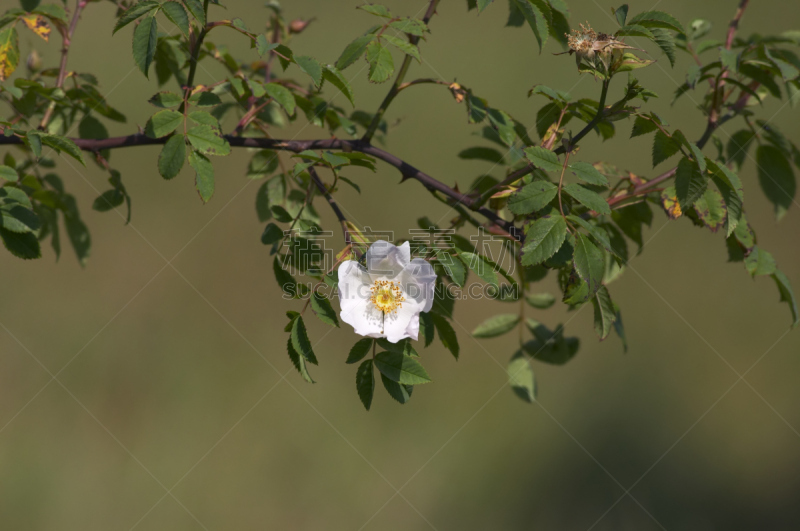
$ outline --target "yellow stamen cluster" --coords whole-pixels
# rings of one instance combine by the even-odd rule
[[[405,301],[400,288],[394,281],[376,280],[370,289],[372,294],[370,300],[375,306],[379,310],[385,314],[396,313],[397,309],[402,307],[402,302]]]

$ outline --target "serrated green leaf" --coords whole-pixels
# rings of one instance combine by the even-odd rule
[[[181,4],[175,1],[168,1],[161,4],[161,9],[170,21],[174,23],[181,31],[187,38],[189,34],[189,19],[185,10]]]
[[[365,338],[358,341],[350,350],[346,363],[351,364],[357,363],[363,359],[368,354],[372,348],[375,340],[371,338]]]
[[[432,321],[442,343],[451,353],[456,359],[458,359],[460,348],[457,340],[457,336],[454,330],[446,318],[435,313],[428,313],[429,316]]]
[[[555,302],[555,296],[549,293],[539,293],[537,294],[530,294],[525,297],[526,302],[531,306],[538,309],[547,309],[553,306]]]
[[[314,312],[321,321],[332,326],[339,327],[339,323],[335,311],[327,298],[314,292],[311,298],[311,307]]]
[[[230,145],[227,140],[223,137],[219,131],[207,125],[198,125],[189,129],[185,135],[194,148],[205,155],[225,156],[230,153]]]
[[[722,67],[733,73],[738,73],[739,58],[739,54],[734,50],[730,50],[720,46],[720,58]]]
[[[323,73],[322,65],[314,58],[307,56],[298,56],[294,58],[296,63],[300,69],[311,77],[316,87],[320,87],[322,80],[322,71]]]
[[[349,82],[336,67],[329,65],[324,68],[323,75],[324,79],[336,87],[341,93],[345,95],[354,107],[354,94]]]
[[[147,101],[158,108],[170,108],[175,107],[183,103],[183,96],[170,92],[158,92]]]
[[[164,179],[171,179],[178,175],[183,166],[186,156],[185,140],[183,135],[175,135],[169,138],[162,149],[158,161],[158,166],[159,172]]]
[[[403,384],[410,385],[417,385],[430,382],[431,380],[427,373],[420,363],[413,357],[395,352],[381,352],[375,355],[374,361],[375,367],[390,380]]]
[[[648,134],[657,130],[658,126],[651,120],[644,118],[640,116],[637,116],[634,122],[630,138],[632,138],[643,135]]]
[[[145,127],[145,133],[151,138],[161,138],[173,132],[183,123],[184,117],[183,113],[167,109],[155,113],[148,121]]]
[[[674,67],[676,59],[676,45],[675,40],[669,30],[660,28],[651,28],[650,30],[653,35],[653,40],[667,56],[671,66]]]
[[[190,13],[196,18],[202,28],[206,25],[206,19],[205,12],[203,8],[202,0],[183,0],[185,5]]]
[[[149,78],[149,69],[156,51],[158,30],[155,17],[147,16],[138,25],[134,30],[132,47],[134,60],[136,64],[144,75]]]
[[[614,34],[619,37],[625,36],[642,37],[647,38],[651,40],[655,40],[653,33],[650,30],[643,26],[635,24],[624,26],[622,27]]]
[[[294,322],[291,333],[291,343],[295,350],[307,361],[317,366],[318,363],[312,348],[311,343],[308,337],[306,329],[302,316],[298,316]]]
[[[726,150],[728,162],[732,162],[740,170],[747,156],[750,145],[755,137],[755,133],[749,129],[743,129],[733,134],[728,141]]]
[[[605,272],[605,262],[602,251],[589,241],[589,239],[581,234],[577,234],[574,255],[574,264],[579,276],[588,283],[589,295],[591,297],[596,293],[602,284],[602,280]]]
[[[375,382],[373,366],[373,360],[370,359],[365,361],[358,367],[356,375],[356,384],[359,397],[366,410],[369,411],[374,395]]]
[[[514,329],[520,321],[520,316],[517,314],[500,314],[492,317],[484,321],[472,331],[472,336],[479,338],[488,338],[500,336]]]
[[[218,95],[207,91],[203,91],[191,95],[189,99],[189,103],[194,106],[203,107],[208,107],[213,106],[220,105],[222,102]]]
[[[538,146],[534,146],[525,149],[524,151],[528,160],[537,167],[545,171],[561,171],[563,166],[555,153],[551,151]]]
[[[772,275],[777,271],[775,259],[772,254],[760,248],[756,245],[751,249],[749,254],[745,258],[744,262],[747,270],[753,277],[757,276]]]
[[[469,252],[459,252],[458,255],[467,267],[479,276],[483,280],[489,284],[496,285],[498,280],[494,264],[490,263],[484,256]]]
[[[618,23],[621,27],[625,27],[628,11],[628,4],[624,4],[615,10],[615,16]]]
[[[213,166],[209,160],[203,155],[193,150],[189,156],[189,160],[190,166],[196,171],[196,188],[200,196],[204,203],[208,202],[214,193],[215,183]]]
[[[794,174],[790,164],[783,152],[779,149],[771,145],[759,145],[756,152],[756,160],[758,168],[758,179],[763,192],[773,205],[776,217],[779,221],[785,215],[792,204],[796,193],[796,184]]]
[[[676,169],[675,184],[676,196],[682,210],[686,211],[703,195],[706,190],[708,182],[708,175],[700,172],[696,163],[684,156],[679,162]]]
[[[595,331],[601,340],[605,339],[610,332],[616,317],[616,313],[614,306],[607,289],[605,286],[601,286],[593,298],[592,302],[594,309],[594,323]]]
[[[296,351],[290,338],[287,343],[287,350],[291,361],[304,380],[310,383],[315,383],[308,372],[305,359]]]
[[[0,226],[0,237],[4,246],[12,255],[25,260],[41,258],[41,250],[39,242],[33,233],[18,233],[12,232]]]
[[[521,250],[522,256],[521,260],[524,266],[530,266],[538,264],[553,256],[561,247],[566,237],[567,227],[563,218],[558,215],[544,216],[525,226],[525,242]]]
[[[628,24],[638,24],[650,28],[659,28],[670,29],[678,32],[684,34],[686,33],[683,27],[679,21],[667,13],[659,11],[647,11],[637,15],[627,21]]]
[[[509,380],[509,384],[516,395],[526,402],[533,403],[536,397],[536,385],[533,370],[527,357],[520,351],[512,357],[507,369]]]
[[[19,65],[20,55],[18,40],[18,34],[14,25],[1,31],[0,32],[0,82],[6,81],[13,73]]]
[[[776,283],[780,294],[780,301],[788,303],[792,316],[792,328],[795,328],[800,322],[800,315],[798,312],[798,305],[789,280],[784,273],[776,269],[774,273],[771,276]]]
[[[363,56],[367,49],[367,47],[375,38],[375,34],[369,34],[358,37],[347,46],[338,59],[336,63],[336,68],[343,70],[352,64],[362,56]]]
[[[296,101],[290,90],[279,84],[275,83],[268,83],[263,85],[266,94],[281,105],[289,116],[293,116],[296,108]]]
[[[610,214],[611,212],[609,205],[603,197],[597,193],[579,184],[571,183],[563,186],[562,190],[586,207],[599,213],[600,214]]]
[[[389,23],[389,27],[401,32],[404,33],[420,37],[424,35],[428,30],[427,26],[424,21],[414,18],[401,18],[400,20],[396,20]]]
[[[403,39],[385,34],[381,36],[385,41],[397,48],[405,54],[415,58],[418,62],[422,62],[420,57],[419,48],[415,45]]]
[[[726,206],[720,193],[712,189],[707,189],[693,204],[695,211],[700,219],[712,232],[716,232],[725,223],[727,216]]]
[[[549,34],[548,21],[546,16],[541,7],[549,8],[549,6],[543,6],[543,3],[537,2],[533,0],[514,0],[518,9],[533,31],[538,44],[540,54],[546,42]]]
[[[262,233],[261,240],[262,244],[267,245],[271,245],[280,241],[284,236],[284,232],[278,226],[273,223],[268,223]]]
[[[602,174],[591,164],[583,162],[578,162],[568,165],[568,168],[581,180],[589,184],[601,186],[608,186],[608,179]]]
[[[0,165],[0,178],[7,180],[5,181],[10,181],[14,182],[18,181],[19,177],[17,172],[15,169],[5,165]]]
[[[612,254],[618,257],[622,258],[619,251],[613,247],[606,231],[604,228],[593,224],[579,216],[570,214],[567,217],[570,221],[585,229],[594,240],[605,249]]]
[[[673,156],[680,151],[680,144],[660,130],[655,134],[652,151],[653,167],[654,167]]]
[[[394,70],[394,62],[390,51],[378,41],[373,41],[367,46],[366,55],[369,66],[369,81],[376,83],[382,83],[389,79]]]
[[[524,215],[533,213],[542,209],[556,197],[558,190],[555,185],[547,181],[536,181],[524,186],[509,197],[507,204],[508,209],[513,213],[519,215]]]
[[[36,133],[36,136],[40,139],[42,144],[46,145],[54,149],[59,153],[66,153],[74,158],[83,165],[85,165],[80,148],[71,140],[69,138],[57,135],[45,133]]]
[[[401,404],[407,403],[411,396],[413,388],[413,386],[400,384],[389,379],[382,373],[380,373],[382,383],[390,396],[395,400]]]
[[[148,13],[159,6],[159,2],[152,0],[143,0],[133,5],[122,14],[118,20],[112,32],[112,35],[125,26],[142,16]]]

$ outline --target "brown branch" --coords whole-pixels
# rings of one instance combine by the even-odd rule
[[[305,150],[325,150],[358,151],[382,160],[398,169],[403,176],[402,180],[413,179],[418,181],[429,190],[440,192],[456,203],[461,203],[471,210],[477,212],[517,238],[521,239],[512,222],[504,220],[495,212],[488,208],[480,207],[476,199],[457,191],[392,154],[361,140],[322,139],[310,140],[288,140],[264,138],[241,137],[229,135],[223,135],[232,147],[246,147],[287,151],[299,153]],[[80,149],[91,152],[128,147],[166,144],[168,137],[154,139],[139,133],[132,135],[102,139],[71,139]],[[0,135],[0,145],[23,144],[21,137],[12,135],[8,137]]]
[[[59,28],[62,35],[62,43],[61,57],[59,71],[56,82],[56,88],[62,88],[67,75],[67,61],[72,38],[82,11],[86,6],[89,0],[77,0],[74,14],[69,26],[66,30]],[[56,101],[51,102],[40,123],[39,128],[41,131],[47,126],[55,110]]]
[[[736,31],[738,30],[739,23],[744,12],[748,5],[749,0],[741,0],[740,4],[734,17],[730,22],[725,45],[726,49],[730,49],[732,46]]]

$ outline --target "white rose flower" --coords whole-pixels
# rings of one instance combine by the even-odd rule
[[[390,342],[396,343],[406,338],[417,340],[419,331],[419,314],[430,310],[433,303],[436,277],[433,267],[426,261],[420,258],[410,259],[410,247],[408,241],[399,247],[380,239],[372,244],[366,254],[366,269],[356,261],[345,261],[338,268],[338,292],[341,309],[341,320],[353,326],[357,334],[368,337],[385,338]]]

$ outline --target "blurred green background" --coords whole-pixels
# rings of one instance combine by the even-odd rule
[[[304,384],[285,354],[284,312],[301,304],[282,302],[253,205],[258,184],[244,177],[248,153],[215,160],[218,188],[209,205],[200,204],[189,169],[165,183],[156,172],[157,147],[116,150],[111,160],[133,197],[133,223],[89,209],[107,177],[92,164],[76,170],[62,160],[57,168],[79,203],[93,238],[92,258],[83,270],[67,248],[58,263],[48,246],[43,260],[24,262],[0,253],[3,272],[0,341],[0,528],[12,530],[376,529],[797,529],[800,525],[800,390],[800,332],[788,333],[789,315],[771,279],[751,280],[741,264],[728,264],[723,237],[680,220],[670,223],[657,211],[645,250],[610,290],[622,310],[631,346],[625,355],[616,336],[599,343],[593,332],[591,310],[530,312],[549,327],[567,321],[567,332],[583,338],[579,355],[563,368],[535,364],[539,404],[524,404],[507,388],[504,368],[515,347],[515,336],[475,341],[466,332],[503,307],[501,303],[465,302],[455,309],[462,355],[457,363],[438,343],[422,353],[434,383],[416,388],[412,402],[401,407],[378,388],[371,412],[365,413],[354,390],[354,367],[343,364],[355,336],[346,324],[339,330],[309,322],[320,366],[312,368],[317,384]],[[601,87],[591,77],[577,75],[572,58],[552,56],[560,49],[552,41],[540,55],[530,28],[503,28],[508,10],[501,0],[478,17],[462,0],[443,0],[422,49],[424,59],[408,76],[456,80],[531,126],[543,100],[528,100],[525,92],[537,82],[595,99]],[[440,86],[419,86],[401,94],[386,116],[394,126],[387,149],[448,184],[459,183],[462,190],[490,165],[457,159],[459,150],[479,143],[462,107]],[[69,68],[97,73],[109,101],[129,116],[128,124],[107,123],[113,136],[143,126],[152,109],[145,101],[158,87],[135,70],[130,53],[131,26],[112,38],[114,5],[105,2],[88,5],[74,39]],[[420,216],[453,217],[415,182],[400,184],[398,172],[382,164],[377,174],[352,172],[364,194],[343,188],[339,202],[360,225],[404,233]],[[293,43],[294,50],[333,63],[346,44],[373,23],[354,0],[283,1],[288,18],[317,18]],[[800,290],[800,208],[794,208],[778,225],[759,189],[752,159],[742,172],[749,218],[763,245]],[[646,48],[660,61],[639,74],[644,84],[663,96],[650,105],[693,139],[705,125],[690,98],[668,105],[688,63],[682,54],[674,70],[653,45]],[[605,160],[652,178],[649,137],[627,140],[629,124],[619,123],[617,137],[603,144],[592,135],[581,147],[581,160]],[[753,0],[742,22],[742,32],[779,32],[800,27],[800,13],[780,0]],[[663,0],[656,5],[685,23],[698,16],[714,22],[713,37],[721,38],[738,1]],[[212,6],[211,18],[242,17],[253,31],[263,29],[268,14],[261,1],[227,0],[227,10]],[[608,3],[571,0],[572,25],[588,20],[597,30],[614,30]],[[359,109],[374,110],[389,87],[370,85],[360,62],[349,69]],[[782,101],[768,101],[760,115],[797,140],[800,136],[797,113]],[[60,43],[55,33],[48,46],[24,31],[23,56],[35,45],[49,66],[57,64]],[[239,35],[222,29],[211,36],[248,60],[258,58]],[[421,16],[424,0],[386,1],[395,13]],[[325,137],[327,132],[299,125],[281,134],[303,138]],[[206,60],[198,82],[219,80],[224,72]],[[630,13],[652,9],[656,1],[633,1]],[[542,281],[542,290],[555,290],[554,274]],[[318,205],[325,221],[335,227],[327,207]],[[613,83],[610,97],[621,95],[622,80]],[[722,130],[733,134],[742,123],[730,122]]]

